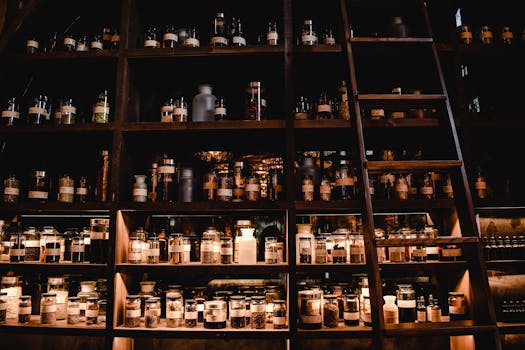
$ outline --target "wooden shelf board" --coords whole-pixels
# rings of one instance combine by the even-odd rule
[[[146,271],[153,272],[188,273],[209,274],[227,274],[231,275],[238,274],[255,274],[287,273],[289,268],[287,264],[266,264],[261,262],[254,265],[224,264],[226,265],[206,264],[197,263],[183,264],[177,264],[179,265],[165,263],[159,264],[136,264],[122,263],[116,265],[116,271],[123,273],[142,273]]]
[[[367,161],[365,164],[369,171],[382,171],[380,172],[389,171],[393,171],[397,172],[402,171],[423,171],[427,170],[438,171],[444,171],[460,167],[462,164],[462,162],[458,160],[423,160],[419,161]]]
[[[264,120],[260,121],[240,120],[223,120],[225,121],[202,122],[172,123],[150,122],[139,122],[127,123],[123,125],[122,130],[132,132],[155,131],[163,132],[170,131],[181,131],[190,130],[215,131],[220,132],[226,130],[253,130],[276,129],[285,129],[285,120]]]
[[[316,44],[318,45],[307,46],[301,45],[297,45],[293,47],[293,52],[296,53],[304,54],[313,53],[340,53],[342,52],[342,48],[341,44],[330,45],[322,44]]]
[[[350,129],[351,127],[350,121],[346,120],[338,119],[331,119],[329,120],[294,120],[294,128],[299,129],[338,129],[343,128]]]
[[[416,245],[430,245],[434,244],[438,245],[457,244],[461,245],[464,244],[477,244],[479,240],[478,237],[461,237],[443,236],[435,239],[427,238],[422,238],[406,239],[402,238],[386,239],[375,239],[376,246],[381,247],[411,246]]]
[[[486,261],[486,263],[487,269],[504,270],[521,270],[525,269],[525,260],[488,260],[490,261]]]
[[[89,202],[85,203],[70,203],[52,202],[42,203],[20,202],[18,203],[0,203],[0,212],[22,213],[31,214],[58,213],[76,213],[99,212],[107,213],[108,215],[113,203],[107,203]]]
[[[515,210],[525,210],[525,200],[521,199],[514,199],[516,200],[508,199],[475,199],[475,211],[495,211],[500,210],[498,211]]]
[[[5,55],[0,59],[8,62],[17,62],[40,61],[67,60],[84,60],[88,59],[92,60],[107,59],[116,59],[120,53],[116,50],[89,50],[91,51],[80,52],[76,52],[57,51],[49,53],[39,52],[33,54],[19,53]]]
[[[388,262],[380,264],[381,270],[387,272],[417,271],[441,271],[458,270],[462,270],[467,269],[467,261],[428,261],[426,262],[415,262],[393,263]]]
[[[411,199],[403,200],[391,199],[393,200],[374,199],[372,203],[374,211],[378,212],[390,211],[403,212],[417,210],[422,210],[427,211],[430,209],[450,209],[455,208],[455,203],[453,199],[441,199]]]
[[[39,272],[51,272],[55,273],[60,272],[66,273],[66,272],[89,273],[99,273],[103,274],[108,273],[109,269],[108,265],[104,264],[78,263],[71,263],[67,262],[57,263],[48,263],[26,262],[18,263],[0,262],[0,270],[32,272],[38,271]]]
[[[366,264],[332,264],[328,263],[326,264],[308,264],[310,265],[302,264],[297,264],[295,268],[297,273],[310,274],[317,274],[325,272],[344,273],[362,273],[366,272]],[[353,329],[353,326],[348,328]]]
[[[439,126],[439,118],[409,118],[397,119],[387,118],[385,119],[376,120],[366,119],[362,119],[363,128],[434,128]]]
[[[120,210],[124,211],[145,212],[196,212],[208,212],[212,213],[229,211],[233,212],[238,211],[257,211],[282,212],[289,207],[288,202],[271,202],[267,201],[247,202],[223,202],[208,201],[204,202],[180,203],[167,203],[157,202],[139,203],[129,202],[120,204]]]
[[[355,326],[345,326],[343,322],[340,322],[338,327],[330,328],[323,326],[322,329],[310,330],[298,329],[297,333],[300,337],[305,338],[372,338],[372,328],[363,325]]]
[[[0,325],[0,332],[18,333],[25,334],[31,333],[32,334],[53,334],[58,335],[81,336],[104,336],[108,334],[105,324],[100,324],[87,326],[84,322],[74,325],[68,325],[66,320],[60,320],[56,322],[56,325],[40,325],[40,315],[31,315],[31,321],[27,324],[19,324],[17,319],[10,319],[5,323]]]
[[[403,38],[393,37],[353,37],[349,39],[351,43],[433,43],[433,38],[427,37],[407,37]]]
[[[360,200],[341,200],[323,201],[317,200],[315,201],[295,201],[295,207],[298,212],[306,212],[310,213],[319,212],[348,212],[359,214],[361,211]]]
[[[494,332],[497,327],[494,325],[474,325],[473,321],[452,321],[450,322],[409,323],[393,324],[386,324],[384,331],[386,336],[391,337],[401,336],[410,337],[442,336],[466,335],[473,334],[477,334],[487,332]]]
[[[525,332],[525,322],[515,323],[497,322],[497,326],[500,334],[524,334]]]
[[[267,45],[251,45],[243,47],[214,47],[204,46],[197,48],[178,47],[174,49],[167,48],[163,49],[140,48],[125,50],[125,54],[131,59],[164,58],[187,57],[208,57],[234,55],[259,55],[280,54],[284,54],[284,46],[282,45],[273,46]]]
[[[479,43],[475,43],[468,45],[463,44],[459,43],[440,43],[436,45],[438,50],[442,52],[458,52],[464,55],[477,55],[481,56],[500,55],[506,55],[521,54],[525,53],[525,47],[521,45],[506,45],[498,43],[491,45],[484,45]],[[516,39],[517,42],[520,39]]]
[[[9,135],[13,134],[17,135],[26,134],[69,134],[88,133],[111,132],[115,130],[115,126],[110,123],[108,124],[87,124],[65,125],[19,125],[11,127],[0,127],[0,135]]]
[[[409,101],[407,102],[414,101],[441,101],[446,99],[446,95],[442,94],[400,94],[402,95],[396,94],[357,94],[356,97],[358,101]]]

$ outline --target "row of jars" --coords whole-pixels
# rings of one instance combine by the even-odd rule
[[[437,117],[437,109],[424,107],[412,108],[398,109],[400,108],[389,108],[380,107],[376,108],[362,109],[361,111],[361,115],[363,118],[367,118],[371,120],[383,120],[387,119],[392,120],[398,119],[413,118],[411,119],[433,118]]]
[[[192,166],[176,166],[174,159],[166,156],[158,162],[154,162],[149,170],[149,175],[135,175],[135,180],[132,191],[132,197],[134,202],[156,201],[161,202],[192,202],[201,198],[206,201],[223,201],[227,202],[256,201],[267,199],[273,201],[282,200],[284,195],[283,185],[284,181],[282,171],[276,168],[269,170],[267,176],[260,176],[257,168],[252,166],[249,174],[245,168],[245,163],[241,161],[236,161],[232,169],[225,168],[217,169],[212,169],[204,174],[202,181],[202,190],[197,192],[197,180]]]
[[[423,174],[415,173],[411,173],[405,174],[401,173],[397,174],[385,173],[376,177],[369,178],[370,192],[372,198],[379,199],[394,199],[403,200],[417,198],[425,199],[442,198],[454,198],[453,189],[450,174],[446,173],[428,172]]]
[[[235,292],[231,291],[216,291],[212,297],[208,296],[205,288],[193,288],[190,298],[185,298],[183,286],[179,285],[169,285],[166,292],[160,294],[155,292],[155,281],[141,281],[139,294],[127,296],[124,312],[124,326],[130,328],[139,327],[143,324],[147,328],[157,328],[164,317],[165,326],[169,328],[185,327],[192,328],[202,324],[204,328],[215,329],[221,329],[229,327],[237,329],[250,327],[254,329],[265,329],[269,323],[274,329],[282,329],[287,327],[287,312],[285,300],[281,300],[281,293],[279,285],[265,285],[259,292],[248,289],[239,289]]]
[[[61,36],[58,32],[53,32],[46,43],[42,46],[42,39],[38,39],[36,35],[31,37],[26,41],[26,53],[31,54],[39,52],[48,52],[62,51],[71,52],[75,51],[80,52],[92,50],[116,50],[119,48],[120,36],[117,29],[113,29],[109,27],[104,27],[101,33],[96,33],[91,35],[83,34],[74,34],[69,32]]]
[[[198,262],[202,264],[235,264],[252,265],[257,263],[258,244],[254,234],[255,230],[252,225],[250,220],[237,220],[235,238],[228,237],[213,227],[209,227],[202,235],[200,239],[196,236],[185,236],[181,233],[173,233],[167,236],[163,229],[160,234],[151,236],[141,227],[137,228],[130,236],[128,246],[128,263],[137,264],[156,264],[160,263],[187,264]],[[279,237],[265,237],[264,243],[264,263],[269,264],[284,263],[284,244]]]
[[[160,108],[160,121],[165,123],[178,122],[186,122],[190,121],[197,122],[213,121],[231,119],[228,115],[227,105],[224,98],[218,98],[212,94],[212,86],[208,84],[202,84],[198,86],[199,93],[195,95],[192,101],[192,110],[191,119],[189,116],[189,106],[188,99],[182,96],[175,98],[168,98]],[[240,119],[249,120],[263,120],[267,118],[267,107],[268,105],[265,88],[260,81],[251,81],[245,89],[245,101],[244,116]]]
[[[494,32],[492,26],[484,25],[479,28],[477,38],[481,44],[486,45],[491,45],[495,43],[497,39],[494,39]],[[497,43],[508,45],[512,45],[516,43],[516,39],[511,27],[507,26],[503,26],[500,31]],[[464,44],[469,45],[473,43],[474,39],[473,33],[469,25],[462,25],[458,27],[459,37],[460,42]],[[521,33],[521,43],[525,42],[525,28]]]
[[[95,263],[104,264],[108,262],[107,258],[109,242],[109,219],[103,218],[92,218],[90,227],[86,227],[81,231],[76,228],[68,228],[62,234],[51,226],[44,226],[41,232],[34,227],[27,227],[23,230],[15,224],[5,230],[0,227],[1,238],[0,245],[0,261],[16,263],[30,262],[53,263],[69,262],[74,263]],[[0,226],[4,223],[0,221]]]
[[[76,116],[80,113],[77,110],[78,104],[71,98],[57,99],[53,113],[52,114],[51,98],[46,95],[41,94],[34,97],[29,106],[25,115],[20,113],[20,106],[16,97],[10,97],[3,107],[0,117],[0,125],[7,126],[13,126],[22,124],[39,125],[45,124],[68,125],[73,125],[78,121]],[[91,122],[97,124],[105,124],[109,123],[110,117],[110,105],[109,101],[108,90],[104,90],[99,93],[95,102],[92,107]]]
[[[17,320],[21,324],[30,323],[34,309],[32,302],[39,298],[39,307],[40,323],[43,325],[54,325],[58,321],[66,321],[68,325],[73,325],[83,323],[86,325],[95,325],[106,322],[106,310],[107,300],[99,298],[107,296],[96,291],[97,281],[80,281],[80,290],[77,295],[70,296],[66,284],[65,277],[48,277],[46,291],[39,296],[22,295],[22,291],[21,282],[18,276],[3,276],[1,281],[0,298],[0,324],[10,320]]]
[[[348,93],[346,83],[344,79],[337,88],[337,96],[333,97],[328,95],[328,94],[324,89],[320,94],[317,99],[310,99],[305,96],[300,95],[296,101],[294,112],[294,118],[298,120],[315,119],[313,120],[336,119],[350,120],[350,115],[348,101]]]

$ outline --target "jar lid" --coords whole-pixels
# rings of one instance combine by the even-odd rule
[[[0,296],[7,296],[7,292],[0,292]]]
[[[56,293],[42,293],[42,297],[56,297]]]
[[[285,304],[286,301],[284,300],[280,300],[281,299],[277,300],[273,300],[273,303],[276,304]]]
[[[151,298],[150,298],[146,300],[146,303],[151,304],[156,304],[157,302],[158,301]]]
[[[260,87],[261,87],[261,82],[257,81],[252,81],[254,82],[250,82],[249,85],[251,88]]]
[[[217,14],[216,12],[216,17],[219,17],[224,18],[224,13],[222,13],[218,12]]]
[[[64,284],[64,278],[62,277],[48,277],[48,284],[53,285],[57,285]]]
[[[235,296],[231,296],[230,299],[232,300],[241,301],[246,299],[246,297],[242,295],[233,295]]]
[[[30,295],[23,295],[18,298],[26,300],[28,299],[30,299],[33,297]]]
[[[160,301],[161,298],[159,297],[149,296],[147,300],[153,300],[157,302]]]
[[[481,31],[490,31],[490,27],[486,25],[481,27]]]
[[[324,297],[324,299],[335,299],[338,297],[335,295],[329,294],[325,294]]]
[[[309,25],[313,23],[314,22],[310,19],[305,19],[304,22],[305,25]]]
[[[185,303],[189,304],[193,304],[197,302],[196,301],[195,299],[187,299],[186,298]]]
[[[451,296],[460,297],[464,297],[464,293],[458,292],[448,292],[448,295]]]
[[[138,299],[141,297],[138,295],[128,295],[127,294],[126,299]]]
[[[357,298],[357,295],[355,294],[346,294],[346,298],[353,299],[353,298]]]
[[[97,301],[100,299],[97,297],[89,297],[88,296],[87,301]]]
[[[266,297],[264,296],[252,296],[252,300],[257,301],[261,301],[266,299]]]
[[[179,237],[184,235],[181,233],[171,233],[170,236],[173,237]]]
[[[182,168],[181,172],[181,176],[184,177],[193,177],[193,170],[192,168],[188,168],[186,167],[187,168]]]
[[[166,298],[169,299],[182,299],[182,295],[180,293],[176,292],[169,292],[166,294]]]
[[[70,301],[79,301],[80,299],[80,297],[74,296],[70,297],[67,299]]]
[[[166,165],[174,165],[175,163],[174,164],[174,159],[166,158],[164,159],[163,160],[163,164]]]

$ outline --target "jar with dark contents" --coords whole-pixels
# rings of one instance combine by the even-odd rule
[[[217,199],[220,201],[229,202],[232,200],[233,192],[233,178],[231,172],[224,172],[220,174],[219,173],[218,180]]]
[[[75,51],[79,52],[88,51],[89,48],[88,43],[87,35],[86,34],[82,34],[77,37],[76,46]]]
[[[250,120],[262,120],[266,118],[266,106],[267,108],[266,100],[264,96],[265,90],[259,81],[251,81],[246,91],[245,114],[245,119]]]
[[[71,125],[75,124],[75,122],[77,114],[77,109],[74,104],[72,99],[70,98],[66,98],[62,103],[61,108],[60,106],[61,119],[60,124]]]
[[[178,36],[176,31],[174,25],[170,24],[165,26],[165,28],[162,40],[162,47],[165,48],[174,48],[177,46],[178,40]]]
[[[338,318],[339,310],[337,299],[336,295],[324,295],[323,318],[323,323],[325,327],[332,328],[338,327],[339,317]]]
[[[103,46],[102,37],[100,34],[94,34],[90,43],[90,49],[93,50],[103,50]]]
[[[127,295],[126,298],[125,311],[125,315],[124,326],[130,328],[140,327],[141,311],[141,303],[139,295]]]
[[[462,43],[468,45],[472,44],[473,40],[473,36],[469,26],[467,25],[462,25],[458,27],[459,34],[459,38],[461,42]]]
[[[359,299],[358,295],[350,294],[346,294],[344,300],[344,322],[346,326],[355,326],[359,325],[360,316]]]
[[[146,300],[144,317],[145,321],[145,324],[146,328],[157,328],[159,324],[160,311],[157,307],[157,302],[155,299],[151,298]]]
[[[3,184],[3,203],[16,203],[20,195],[20,182],[18,178],[17,178],[15,174],[10,174],[4,179]]]
[[[31,318],[32,301],[30,295],[22,295],[24,296],[20,296],[19,300],[18,317],[18,323],[23,324],[29,323]]]
[[[220,258],[221,264],[232,264],[233,260],[233,245],[232,238],[230,237],[222,237],[220,240]]]
[[[248,201],[258,201],[260,198],[260,189],[261,191],[260,180],[259,175],[254,171],[251,172],[246,179],[244,191],[245,193],[245,199]]]
[[[488,26],[482,26],[480,29],[479,36],[480,40],[483,45],[491,45],[493,40],[493,33],[490,27]]]
[[[286,327],[287,312],[286,307],[286,300],[282,300],[278,299],[280,300],[273,300],[272,321],[274,330],[275,329],[285,329]]]
[[[67,311],[67,324],[74,325],[79,323],[80,321],[80,297],[70,297],[68,298]]]
[[[214,300],[210,301],[204,301],[204,328],[211,329],[221,329],[226,328],[227,310],[226,301],[222,300]]]
[[[75,51],[76,45],[76,41],[73,36],[74,35],[69,34],[65,34],[63,41],[63,45],[64,51],[68,52],[72,52]]]
[[[196,48],[200,47],[200,43],[199,36],[198,32],[195,26],[190,26],[187,31],[187,35],[184,41],[184,45],[185,47]]]
[[[154,26],[148,26],[145,31],[144,36],[144,40],[143,47],[146,48],[160,48],[160,43],[158,40],[158,35],[157,28]]]
[[[299,323],[298,327],[302,329],[318,329],[322,327],[322,304],[321,306],[322,292],[319,290],[303,290],[298,292],[299,314]]]
[[[40,316],[41,316],[40,320],[42,325],[56,325],[57,316],[56,293],[43,293],[41,298],[40,309]]]
[[[227,46],[228,44],[227,32],[226,28],[227,28],[225,17],[223,12],[218,12],[215,17],[212,23],[212,34],[210,40],[210,47],[216,47]]]
[[[230,324],[232,328],[245,328],[246,324],[246,316],[245,318],[246,311],[245,306],[246,300],[245,296],[239,295],[235,295],[230,298]]]
[[[253,329],[264,329],[266,326],[266,300],[265,296],[253,296],[251,304],[251,325]]]
[[[60,256],[61,246],[60,237],[55,233],[52,232],[48,233],[44,233],[44,237],[45,247],[44,252],[45,256],[44,261],[47,263],[58,263],[60,260]]]
[[[216,121],[219,120],[225,120],[227,117],[227,110],[225,100],[222,98],[217,98],[215,103],[214,112],[214,118]]]
[[[184,325],[189,328],[192,328],[197,326],[198,314],[197,305],[198,307],[196,300],[194,299],[187,299],[186,301],[185,299],[184,321]]]
[[[39,42],[35,36],[31,36],[26,42],[26,53],[31,54],[33,54],[39,51]]]
[[[25,241],[26,243],[26,237],[22,232],[11,233],[9,254],[10,258],[10,262],[14,263],[17,262],[24,262],[25,258],[26,250]]]
[[[514,36],[512,31],[510,27],[508,26],[504,26],[501,31],[501,35],[500,36],[502,43],[508,45],[512,45],[513,43]]]
[[[167,327],[172,328],[181,327],[184,322],[183,314],[184,306],[181,293],[176,292],[169,292],[166,296],[166,323]]]

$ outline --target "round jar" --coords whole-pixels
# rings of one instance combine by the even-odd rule
[[[226,302],[223,300],[214,300],[210,301],[204,301],[204,328],[213,329],[221,329],[226,328],[227,310]]]
[[[69,297],[68,301],[67,310],[67,324],[74,325],[79,323],[80,321],[80,297]]]
[[[322,327],[322,307],[321,303],[322,293],[320,290],[303,290],[298,292],[299,314],[299,323],[298,327],[304,329],[318,329]]]
[[[183,302],[181,294],[177,292],[169,292],[166,296],[166,325],[170,328],[174,328],[182,326],[184,318],[183,317]]]
[[[126,298],[125,311],[125,315],[124,326],[131,328],[140,327],[141,311],[141,303],[139,295],[127,295]]]

